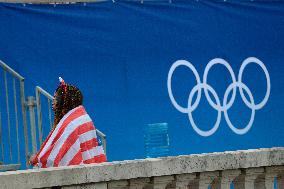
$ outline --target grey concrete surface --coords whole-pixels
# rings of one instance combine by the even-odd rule
[[[110,0],[0,0],[0,4],[1,2],[4,3],[22,3],[26,4],[24,3],[30,4],[28,3],[37,4],[67,4],[78,3],[87,2],[85,3],[94,2],[99,2],[112,1]]]
[[[251,168],[275,166],[284,165],[284,147],[275,148],[237,151],[215,153],[199,154],[186,155],[170,157],[120,161],[108,162],[100,164],[95,164],[75,166],[51,168],[14,171],[0,173],[0,188],[39,188],[55,186],[63,186],[103,182],[106,181],[122,180],[160,176],[184,174],[205,172],[212,171],[228,170],[246,168]]]

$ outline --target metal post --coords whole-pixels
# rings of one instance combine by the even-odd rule
[[[4,82],[5,86],[6,100],[6,106],[7,116],[8,132],[8,137],[9,149],[10,159],[12,162],[12,150],[11,135],[11,129],[10,118],[9,103],[9,97],[8,90],[7,77],[6,72],[7,71],[3,70],[4,74]]]
[[[102,140],[103,140],[102,143],[103,141],[103,145],[105,156],[107,154],[106,147],[106,136],[104,136]]]
[[[29,159],[29,154],[28,137],[27,123],[26,116],[25,100],[24,85],[24,79],[21,79],[20,82],[20,96],[21,100],[22,116],[23,126],[24,131],[25,145],[25,151],[26,163],[26,167],[30,166],[29,165],[28,163]]]
[[[36,100],[37,108],[38,124],[39,139],[40,145],[41,145],[43,141],[43,137],[42,124],[42,114],[41,107],[40,94],[37,88],[36,89]]]
[[[37,151],[36,135],[35,118],[35,104],[36,106],[35,100],[33,96],[29,96],[27,99],[27,105],[29,110],[31,131],[32,147],[32,152],[34,155]]]
[[[106,135],[97,129],[96,128],[97,133],[102,140],[103,146],[103,148],[106,155]]]
[[[52,120],[51,115],[51,103],[49,97],[48,99],[48,108],[49,118],[50,130],[54,129],[53,128]]]
[[[2,143],[4,143],[2,139],[2,135],[3,137],[2,132],[2,120],[1,113],[2,115],[1,110],[0,108],[0,137],[1,151],[1,155],[3,163],[4,161],[4,144]]]
[[[18,110],[17,103],[16,88],[16,82],[14,77],[13,79],[13,84],[14,100],[14,107],[15,115],[16,129],[16,133],[17,147],[18,163],[20,163],[20,152],[19,137],[18,122]]]

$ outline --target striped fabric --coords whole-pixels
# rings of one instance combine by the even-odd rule
[[[106,162],[106,157],[102,145],[98,142],[96,134],[96,130],[94,125],[91,119],[85,110],[83,106],[78,106],[67,113],[60,121],[56,127],[49,135],[41,147],[40,150],[33,161],[33,165],[43,168],[50,167],[85,164]]]

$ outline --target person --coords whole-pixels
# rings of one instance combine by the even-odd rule
[[[62,78],[59,78],[60,84],[57,88],[54,94],[54,99],[52,103],[52,108],[54,112],[54,126],[52,130],[36,155],[31,161],[32,165],[42,168],[75,165],[95,163],[101,163],[107,161],[107,159],[103,148],[96,135],[96,129],[90,117],[87,113],[82,104],[83,102],[83,96],[80,90],[76,87],[70,84],[66,84]]]

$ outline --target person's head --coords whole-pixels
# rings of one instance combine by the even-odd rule
[[[72,85],[64,83],[64,82],[60,77],[60,84],[55,91],[54,96],[54,98],[52,104],[52,110],[53,108],[55,118],[54,119],[54,127],[57,125],[60,120],[66,113],[75,108],[83,104],[83,97],[81,91],[76,87]]]

